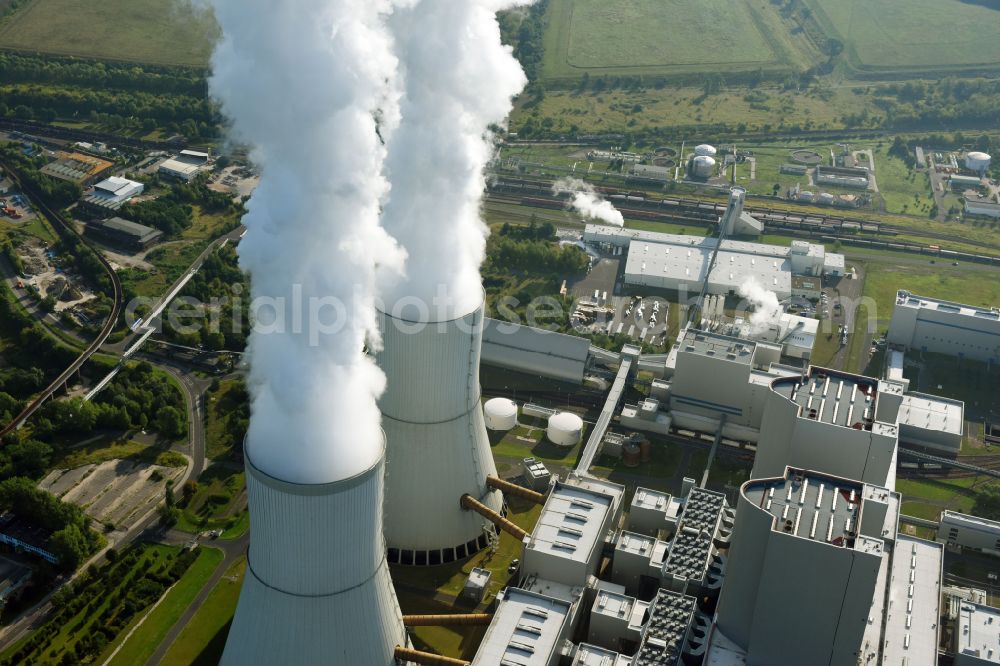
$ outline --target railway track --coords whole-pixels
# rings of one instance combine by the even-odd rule
[[[116,272],[99,251],[92,247],[63,216],[48,205],[38,192],[24,184],[16,171],[6,164],[0,163],[17,188],[29,198],[38,211],[51,221],[61,236],[72,235],[78,239],[95,254],[109,276],[112,286],[113,306],[106,322],[97,336],[75,360],[44,389],[9,423],[0,430],[0,438],[17,429],[39,409],[41,405],[62,387],[104,343],[115,327],[123,306],[123,288]]]
[[[764,223],[767,228],[783,233],[867,248],[912,252],[946,259],[1000,265],[1000,256],[963,252],[940,247],[940,241],[969,242],[958,235],[926,232],[835,214],[801,214],[769,207],[749,206],[745,209]],[[726,204],[684,197],[652,196],[647,192],[599,186],[598,191],[610,200],[626,217],[671,223],[715,225]],[[566,197],[552,194],[550,181],[504,177],[496,180],[487,187],[490,201],[542,208],[561,209],[566,208]],[[923,244],[893,239],[901,233],[939,242]],[[1000,252],[1000,245],[987,243],[982,247]]]

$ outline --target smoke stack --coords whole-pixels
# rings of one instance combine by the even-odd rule
[[[379,313],[378,320],[384,349],[376,354],[376,362],[387,376],[387,388],[379,402],[387,439],[386,468],[385,533],[390,563],[436,565],[467,557],[488,545],[488,531],[495,532],[492,525],[474,512],[462,509],[461,498],[467,494],[499,513],[503,509],[502,493],[489,487],[488,478],[496,475],[480,401],[479,368],[482,338],[483,306],[482,300],[472,311],[449,320],[426,321],[426,317],[406,317],[407,312]]]
[[[382,533],[383,455],[370,468],[350,477],[320,484],[289,483],[258,468],[247,452],[246,477],[252,532],[244,583],[221,662],[222,666],[254,664],[349,664],[353,666],[388,666],[394,663],[394,646],[407,644],[407,636],[386,563]]]

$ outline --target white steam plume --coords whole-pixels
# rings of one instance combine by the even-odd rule
[[[751,277],[739,286],[739,294],[750,302],[754,309],[749,318],[752,334],[759,334],[767,330],[770,325],[778,322],[782,309],[777,296],[774,292],[766,289]]]
[[[582,180],[567,177],[560,179],[553,183],[552,190],[554,194],[573,194],[570,205],[584,217],[590,219],[595,219],[614,226],[623,227],[624,223],[623,215],[608,201],[602,198],[590,184]]]
[[[377,331],[374,313],[375,263],[401,264],[401,252],[379,226],[379,205],[388,188],[382,175],[384,153],[374,115],[385,110],[388,86],[396,67],[382,13],[390,10],[388,0],[212,0],[224,36],[212,59],[211,91],[231,120],[233,137],[251,145],[263,178],[249,202],[244,222],[249,229],[239,247],[241,265],[251,274],[253,298],[272,305],[257,308],[257,325],[248,345],[252,410],[247,447],[252,461],[265,472],[294,483],[324,483],[351,476],[367,469],[381,454],[382,438],[376,399],[384,389],[384,376],[362,352],[364,342]]]
[[[389,22],[401,62],[401,123],[390,140],[386,171],[393,186],[383,214],[383,225],[408,253],[405,275],[386,272],[381,276],[384,299],[390,309],[402,299],[438,304],[428,313],[432,319],[469,313],[483,298],[479,268],[483,260],[488,230],[481,216],[481,202],[485,185],[484,168],[495,152],[491,126],[503,121],[511,109],[512,99],[526,84],[524,73],[508,47],[502,46],[496,11],[530,2],[511,0],[418,0],[410,7],[396,11]]]

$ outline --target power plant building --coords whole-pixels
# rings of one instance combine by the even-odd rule
[[[994,666],[1000,663],[1000,641],[998,641],[998,627],[1000,627],[1000,610],[984,605],[962,600],[959,607],[958,619],[953,634],[953,648],[955,652],[954,666]]]
[[[716,238],[696,236],[667,234],[599,225],[587,225],[584,234],[585,242],[623,247],[628,250],[624,280],[627,285],[698,293],[706,282],[708,294],[736,294],[741,286],[751,279],[783,300],[792,296],[792,274],[842,276],[844,256],[826,252],[822,246],[798,241],[793,248],[735,240],[723,240],[721,246]],[[718,253],[710,272],[708,267],[718,246]]]
[[[761,424],[759,441],[768,443],[757,451],[751,478],[772,477],[781,474],[788,465],[882,486],[894,487],[898,435],[897,416],[903,396],[902,387],[896,384],[833,370],[811,367],[804,375],[778,378],[772,382],[765,407],[766,415]]]
[[[479,372],[483,330],[483,303],[473,311],[446,321],[423,321],[400,314],[377,313],[383,348],[374,357],[387,378],[387,388],[379,402],[387,440],[385,510],[385,532],[389,562],[410,565],[436,565],[463,559],[486,547],[495,534],[494,527],[478,514],[463,508],[460,500],[467,494],[498,514],[504,508],[501,493],[487,486],[487,477],[496,475],[481,403]]]
[[[972,549],[995,556],[1000,556],[1000,522],[947,510],[941,512],[936,536],[936,540],[949,545]]]
[[[1000,358],[1000,308],[987,309],[916,295],[901,289],[897,294],[895,305],[887,335],[887,341],[891,344],[915,350],[961,357],[983,362],[997,362]]]
[[[482,363],[524,373],[543,376],[577,384],[582,383],[590,349],[590,343],[588,339],[539,328],[486,318],[482,336]]]
[[[502,664],[516,664],[520,666],[556,666],[572,630],[572,617],[576,607],[571,602],[550,597],[511,586],[497,595],[498,604],[493,619],[472,662],[472,666],[496,666]]]

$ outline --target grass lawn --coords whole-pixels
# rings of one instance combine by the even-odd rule
[[[813,10],[815,18],[832,37],[838,37],[845,43],[854,65],[864,69],[940,70],[951,66],[993,64],[1000,64],[1000,42],[996,38],[999,17],[995,3],[953,0],[806,0]]]
[[[941,261],[933,265],[921,266],[894,264],[888,260],[867,263],[863,295],[875,300],[880,330],[887,328],[893,312],[897,290],[904,289],[923,296],[956,301],[975,306],[994,306],[1000,303],[1000,280],[996,279],[996,273],[964,270],[960,267],[943,266]]]
[[[532,456],[545,463],[564,465],[573,465],[576,461],[583,442],[571,447],[560,447],[553,444],[544,437],[545,431],[544,426],[530,427],[519,425],[509,432],[497,443],[492,445],[492,450],[494,457],[521,459],[525,457]],[[582,441],[586,441],[586,432],[584,432]]]
[[[126,291],[131,290],[139,296],[157,298],[165,294],[169,288],[191,265],[198,256],[205,248],[208,241],[191,241],[173,242],[155,249],[146,256],[146,260],[155,266],[154,270],[146,271],[135,269],[129,269],[119,272]]]
[[[212,548],[201,548],[198,557],[177,583],[170,590],[145,620],[126,641],[119,640],[111,644],[103,657],[106,660],[119,645],[123,646],[109,663],[109,666],[130,666],[136,664],[144,664],[152,655],[169,630],[177,621],[223,560],[224,554],[220,550]],[[122,633],[123,639],[131,627]]]
[[[951,509],[965,513],[970,512],[974,503],[975,489],[981,486],[996,482],[988,477],[964,477],[960,478],[921,478],[917,479],[901,478],[897,480],[896,490],[902,494],[903,501],[903,512],[920,517],[937,518],[930,515],[933,510]],[[910,513],[909,509],[923,513]]]
[[[810,60],[805,53],[811,50],[803,39],[794,35],[772,6],[765,4],[733,4],[718,0],[692,3],[681,0],[620,0],[611,4],[600,0],[551,0],[548,12],[542,73],[544,78],[573,78],[587,72],[592,76],[601,74],[664,75],[683,73],[808,67]],[[711,46],[701,42],[700,37],[711,35]]]
[[[189,240],[211,240],[220,236],[233,227],[233,216],[219,213],[206,213],[200,205],[193,205],[192,225],[181,233],[179,237]]]
[[[246,567],[246,559],[242,558],[232,565],[170,647],[161,662],[161,666],[183,666],[217,664],[222,654],[231,621],[235,611]]]
[[[104,59],[121,60],[170,65],[206,66],[218,29],[211,13],[193,8],[197,3],[164,2],[160,0],[106,0],[102,2],[82,2],[78,0],[34,0],[0,26],[0,48]]]
[[[904,213],[926,217],[930,214],[934,201],[928,176],[911,169],[899,158],[888,154],[889,145],[884,144],[873,150],[875,161],[875,178],[886,205],[886,211],[894,213]]]

